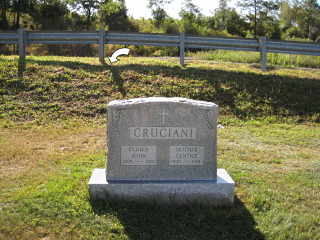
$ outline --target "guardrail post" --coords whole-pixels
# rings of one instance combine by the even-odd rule
[[[18,37],[19,53],[19,59],[21,60],[25,60],[26,54],[26,45],[27,43],[26,30],[22,29],[19,29],[18,32]]]
[[[267,55],[266,46],[266,37],[260,37],[259,39],[259,43],[260,59],[260,63],[261,71],[266,72],[267,70],[267,57],[266,53]]]
[[[99,29],[99,60],[101,63],[105,63],[104,56],[105,58],[104,54],[105,48],[105,43],[106,31],[103,29]]]
[[[185,49],[185,32],[180,32],[180,65],[183,66],[184,66]]]

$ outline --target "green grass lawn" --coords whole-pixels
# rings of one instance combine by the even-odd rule
[[[28,57],[25,64],[18,64],[17,57],[0,57],[0,239],[199,239],[320,239],[320,173],[320,70],[283,69],[273,68],[264,74],[255,66],[187,61],[185,69],[179,66],[177,60],[166,60],[126,58],[111,66],[103,66],[94,58]],[[88,182],[93,168],[105,168],[106,144],[106,105],[110,100],[149,96],[184,97],[215,102],[220,106],[219,122],[226,128],[218,130],[218,167],[226,169],[236,182],[235,205],[231,208],[218,208],[194,205],[181,207],[170,207],[108,202],[91,202],[88,193]]]

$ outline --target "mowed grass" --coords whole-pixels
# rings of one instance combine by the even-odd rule
[[[25,66],[18,64],[16,57],[0,57],[0,239],[299,239],[320,239],[320,174],[320,131],[319,124],[320,72],[290,69],[273,69],[264,74],[254,66],[226,64],[188,62],[185,68],[180,67],[176,60],[158,60],[127,58],[111,66],[103,66],[94,58],[28,57]],[[94,168],[104,168],[106,163],[106,106],[109,100],[149,96],[178,96],[216,102],[220,107],[219,123],[226,128],[218,130],[218,166],[226,169],[236,182],[235,205],[231,208],[218,208],[202,206],[166,207],[117,202],[90,202],[87,183]]]

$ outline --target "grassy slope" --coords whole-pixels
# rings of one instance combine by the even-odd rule
[[[319,209],[320,178],[319,129],[320,72],[289,69],[275,69],[263,74],[255,67],[228,64],[188,63],[187,68],[182,68],[174,61],[164,61],[141,59],[125,59],[110,67],[102,66],[93,58],[28,58],[24,71],[19,72],[17,60],[11,57],[0,57],[0,186],[1,190],[0,205],[0,239],[209,239],[217,238],[222,239],[319,239],[320,218],[317,213]],[[97,167],[104,168],[106,151],[105,116],[107,102],[116,99],[148,96],[179,96],[217,102],[220,106],[219,122],[227,127],[218,131],[218,167],[226,168],[236,182],[236,202],[234,207],[229,209],[194,206],[174,208],[131,205],[120,203],[90,203],[87,188],[87,183],[92,170]]]
[[[269,119],[270,121],[291,119],[297,121],[314,121],[319,122],[320,82],[320,71],[308,71],[288,69],[275,69],[263,74],[256,67],[240,66],[230,64],[190,63],[187,68],[182,68],[178,65],[176,60],[147,60],[132,58],[107,67],[101,65],[93,59],[47,58],[28,58],[26,69],[19,78],[17,74],[18,68],[16,59],[2,57],[0,69],[1,78],[0,89],[3,104],[0,109],[4,118],[18,120],[30,120],[59,119],[71,116],[85,118],[99,117],[106,113],[106,103],[113,99],[154,96],[179,96],[215,102],[220,105],[220,112],[225,116],[237,117],[243,119]]]

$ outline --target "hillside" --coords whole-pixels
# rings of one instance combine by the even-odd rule
[[[103,66],[94,58],[37,57],[28,57],[25,66],[19,64],[15,57],[1,57],[0,59],[0,70],[1,118],[16,121],[42,121],[70,118],[100,119],[105,117],[107,103],[111,100],[116,99],[157,96],[173,97],[177,96],[215,102],[220,106],[220,113],[221,121],[228,121],[233,118],[248,120],[252,119],[273,122],[279,121],[302,122],[320,122],[320,117],[320,70],[279,69],[274,68],[265,73],[261,73],[258,66],[190,61],[185,68],[181,67],[176,60],[165,60],[134,58],[123,59],[119,62],[110,66]]]

